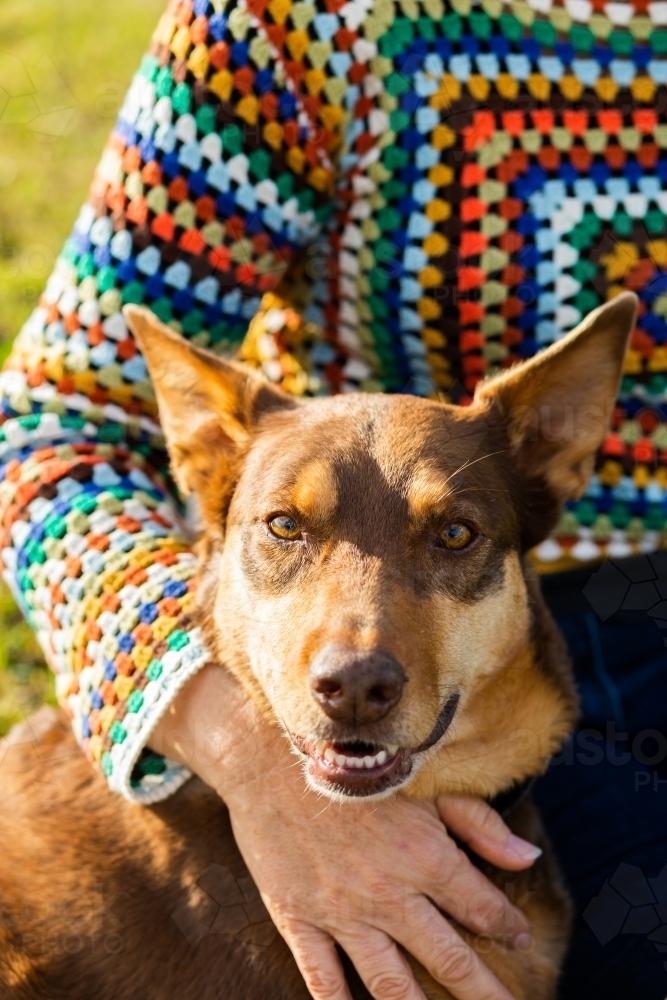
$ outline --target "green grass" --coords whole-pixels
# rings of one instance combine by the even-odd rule
[[[2,0],[0,7],[0,358],[6,356],[12,340],[35,304],[85,197],[96,165],[132,76],[167,0]],[[0,735],[52,695],[52,684],[40,650],[6,590],[0,587]]]
[[[54,678],[44,664],[44,656],[30,628],[24,620],[7,588],[3,585],[0,589],[0,736],[5,735],[11,726],[27,717],[44,702],[54,703]]]

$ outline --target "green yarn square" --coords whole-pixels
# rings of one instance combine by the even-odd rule
[[[662,236],[665,232],[667,228],[667,217],[659,208],[655,207],[649,210],[644,217],[644,222],[649,233],[654,236]]]
[[[616,56],[628,56],[632,55],[634,44],[634,40],[632,34],[627,31],[612,31],[608,37],[608,43]]]
[[[546,48],[553,48],[557,40],[557,32],[554,26],[548,21],[541,21],[537,20],[532,23],[531,30],[534,38],[540,45]]]
[[[112,289],[116,286],[117,276],[115,268],[109,264],[100,269],[97,276],[98,290],[100,294],[101,294]]]
[[[240,126],[233,124],[225,126],[221,131],[221,135],[222,147],[233,156],[237,155],[243,150],[243,132]]]
[[[139,711],[143,705],[144,701],[144,695],[142,691],[138,690],[134,690],[129,697],[127,703],[128,712],[135,713]]]
[[[380,55],[386,59],[392,60],[401,53],[403,47],[399,39],[390,31],[381,37],[378,44]]]
[[[609,517],[615,529],[623,529],[627,527],[632,518],[629,510],[626,504],[618,502],[613,505],[609,515]]]
[[[158,775],[163,773],[166,769],[166,763],[163,757],[156,754],[151,754],[139,760],[137,766],[142,775]]]
[[[387,92],[390,96],[395,97],[400,96],[408,90],[410,86],[409,80],[404,76],[399,73],[394,71],[385,78],[384,85]]]
[[[453,12],[443,16],[440,23],[443,33],[447,39],[453,42],[459,41],[461,37],[463,29],[462,19],[458,13]]]
[[[403,49],[413,42],[415,35],[414,24],[406,17],[398,17],[395,20],[391,30],[394,35],[402,44]]]
[[[179,651],[189,645],[189,638],[187,633],[181,630],[177,629],[167,638],[167,644],[171,650]]]
[[[585,227],[580,224],[571,231],[568,237],[568,241],[572,247],[580,251],[582,251],[589,248],[593,241],[593,234],[589,233]]]
[[[373,291],[384,292],[389,286],[389,279],[385,269],[375,267],[371,270],[368,275],[370,285]]]
[[[39,427],[41,420],[41,414],[30,414],[18,418],[19,425],[26,430],[34,430]]]
[[[388,307],[384,299],[375,295],[370,295],[367,301],[367,304],[372,314],[375,319],[385,319],[389,316]]]
[[[203,313],[200,309],[195,309],[182,318],[181,323],[183,335],[194,336],[201,332],[205,325],[205,317]]]
[[[385,207],[378,212],[376,221],[380,230],[384,232],[393,231],[400,227],[402,218],[398,211],[390,207]]]
[[[67,526],[63,518],[50,516],[45,523],[45,533],[47,537],[59,539],[64,537],[67,532]]]
[[[402,168],[407,164],[409,157],[409,152],[394,145],[386,148],[382,155],[382,161],[385,168],[391,172]]]
[[[181,116],[190,112],[191,108],[192,92],[190,86],[182,82],[176,86],[173,92],[172,99],[172,106],[177,115]]]
[[[210,105],[202,105],[197,111],[195,115],[195,119],[198,131],[204,135],[207,135],[214,131],[216,126],[216,109]]]
[[[171,303],[167,298],[160,298],[151,303],[151,311],[164,323],[169,323],[173,318],[173,311]]]
[[[422,16],[417,19],[417,29],[420,36],[427,41],[432,42],[436,39],[435,24],[431,18]]]
[[[381,191],[382,197],[389,201],[400,198],[407,194],[408,186],[394,177],[382,186]]]
[[[299,192],[297,199],[299,210],[302,213],[306,212],[312,209],[314,198],[314,193],[312,189],[306,188]]]
[[[115,720],[110,727],[109,734],[114,743],[122,744],[127,737],[127,731],[118,720]]]
[[[598,517],[598,512],[595,503],[591,500],[581,500],[576,506],[574,512],[579,524],[586,526],[590,526],[594,525]]]
[[[261,148],[254,151],[249,158],[249,165],[250,173],[254,175],[259,181],[263,181],[269,177],[271,165],[271,157],[267,150]]]
[[[493,24],[488,14],[482,10],[472,10],[468,16],[468,24],[474,36],[482,40],[488,40],[492,34]]]
[[[498,23],[502,33],[507,39],[514,42],[518,42],[522,39],[523,33],[523,28],[521,22],[516,18],[510,15],[504,14],[498,18]]]
[[[576,51],[587,53],[591,51],[595,43],[595,37],[593,33],[588,27],[581,25],[574,25],[570,28],[569,35],[569,39]]]
[[[97,431],[97,436],[99,440],[105,443],[119,443],[125,439],[125,430],[123,426],[119,424],[114,424],[108,423],[99,427]]]
[[[584,315],[591,311],[601,304],[600,296],[595,292],[588,288],[583,288],[575,295],[574,302],[576,308]]]
[[[156,96],[158,99],[170,96],[173,88],[173,79],[170,67],[167,66],[160,69],[157,75],[156,82]]]
[[[279,197],[282,202],[288,201],[293,196],[294,182],[294,175],[288,172],[285,172],[280,174],[276,181],[276,185]]]
[[[151,661],[146,672],[150,680],[157,681],[163,672],[163,663],[159,660],[155,659]]]
[[[667,54],[667,30],[658,30],[651,32],[649,38],[649,42],[652,49],[655,54],[663,55]]]
[[[579,259],[572,268],[572,275],[574,279],[584,284],[595,279],[598,272],[598,267],[594,262],[586,259]]]
[[[147,53],[143,58],[139,72],[144,77],[150,82],[155,82],[158,76],[160,68],[157,58]]]
[[[632,234],[633,226],[633,220],[625,210],[619,210],[614,215],[611,221],[614,232],[621,237],[628,237]]]
[[[121,291],[121,297],[123,304],[143,304],[146,295],[145,288],[142,282],[136,280],[127,284]]]
[[[411,116],[408,112],[398,109],[391,112],[389,118],[389,122],[391,130],[398,133],[406,129],[410,123]]]
[[[661,507],[657,505],[653,506],[650,506],[647,514],[643,519],[643,525],[648,530],[662,530],[667,523],[667,517]]]
[[[34,539],[30,539],[27,543],[24,548],[27,557],[30,563],[37,563],[42,564],[46,562],[47,558],[46,553],[42,545]]]
[[[87,277],[90,277],[94,275],[96,270],[93,253],[87,253],[82,255],[78,263],[77,274],[79,281],[81,281]]]

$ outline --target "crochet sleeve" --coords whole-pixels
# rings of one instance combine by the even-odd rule
[[[288,262],[318,234],[331,207],[329,155],[333,133],[312,127],[281,68],[270,64],[270,44],[245,12],[199,1],[171,3],[127,97],[95,177],[90,194],[37,308],[18,338],[0,381],[0,515],[3,573],[31,624],[57,677],[57,694],[70,713],[78,739],[117,793],[148,804],[166,797],[188,777],[188,772],[145,748],[154,726],[183,684],[208,660],[192,616],[195,566],[167,471],[167,461],[145,363],[122,317],[123,304],[143,303],[193,342],[227,354],[236,352],[265,296],[265,327],[249,339],[248,359],[296,392],[316,390],[283,340],[295,326],[279,299],[270,298]]]

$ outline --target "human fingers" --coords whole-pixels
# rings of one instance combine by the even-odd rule
[[[333,941],[329,934],[312,925],[302,922],[292,922],[280,928],[281,932],[295,959],[313,1000],[351,1000],[351,996],[346,982],[344,972]]]
[[[456,931],[424,897],[415,896],[408,915],[383,929],[420,962],[435,980],[443,985],[459,1000],[513,1000],[510,994]]]
[[[476,854],[495,865],[510,871],[528,868],[543,853],[540,848],[513,834],[498,812],[482,799],[475,796],[453,795],[442,795],[436,801],[437,809],[448,831],[467,844]]]

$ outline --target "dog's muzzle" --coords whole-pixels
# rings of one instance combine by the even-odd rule
[[[295,748],[308,759],[307,765],[309,778],[318,789],[328,794],[361,797],[377,796],[397,788],[408,779],[412,771],[415,757],[430,750],[443,738],[454,717],[459,700],[459,693],[454,693],[445,703],[428,738],[416,748],[402,748],[396,744],[383,745],[351,740],[342,741],[309,739],[290,733],[290,737]]]

